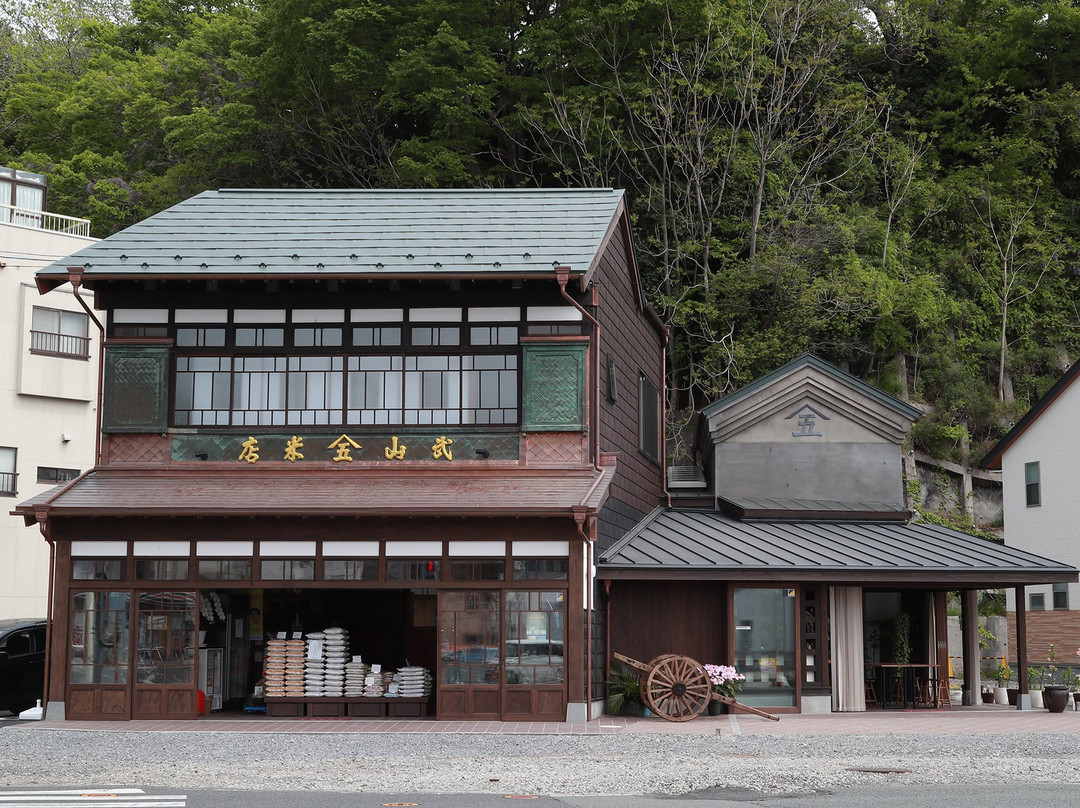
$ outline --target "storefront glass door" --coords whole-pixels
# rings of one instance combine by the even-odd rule
[[[796,690],[795,608],[796,604],[795,589],[736,588],[734,594],[735,664],[738,671],[747,676],[737,700],[748,705],[762,707],[784,707],[795,706]]]
[[[190,718],[196,715],[195,671],[198,660],[197,627],[196,622],[198,594],[194,592],[141,592],[137,594],[136,675],[133,710],[133,718]]]

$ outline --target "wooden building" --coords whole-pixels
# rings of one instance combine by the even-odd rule
[[[265,642],[339,628],[349,633],[351,654],[390,669],[422,665],[434,674],[433,705],[322,698],[269,698],[270,712],[285,715],[419,715],[431,708],[440,718],[580,720],[595,714],[602,699],[604,641],[593,592],[594,542],[617,539],[662,500],[664,328],[642,298],[622,192],[607,189],[503,191],[223,191],[203,193],[39,271],[38,288],[90,289],[107,317],[99,462],[78,479],[17,506],[27,525],[37,525],[54,551],[47,718],[196,718],[200,691],[213,690],[224,707],[244,705],[262,676]],[[209,683],[200,631],[208,648],[222,648],[219,681]]]
[[[610,650],[643,661],[667,652],[689,656],[701,663],[734,664],[747,678],[739,701],[776,712],[858,711],[885,703],[930,706],[943,696],[951,673],[964,688],[966,703],[979,704],[981,675],[976,603],[979,589],[1013,587],[1018,594],[1017,631],[1024,635],[1024,586],[1077,581],[1076,567],[929,522],[914,520],[904,504],[904,440],[919,410],[813,356],[805,354],[701,410],[696,438],[699,465],[671,470],[670,499],[615,543],[600,549],[598,571],[607,595]],[[950,667],[946,623],[946,592],[961,592],[964,645],[961,661]],[[1026,648],[1021,640],[1017,650],[1019,684],[1026,691]]]

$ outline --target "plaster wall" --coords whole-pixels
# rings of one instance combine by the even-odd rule
[[[1076,493],[1080,488],[1080,465],[1076,460],[1076,450],[1080,435],[1075,416],[1080,408],[1080,384],[1073,383],[1018,437],[1002,456],[1003,513],[1006,544],[1080,568],[1080,500]],[[1041,505],[1027,506],[1025,491],[1025,463],[1039,462],[1041,490]],[[1070,583],[1068,587],[1069,606],[1074,610],[1080,608],[1080,584]],[[1027,594],[1043,592],[1047,609],[1052,609],[1052,586],[1027,586]]]
[[[786,443],[727,443],[717,446],[714,458],[716,490],[720,496],[745,497],[776,497],[898,503],[903,501],[902,466],[899,448],[894,444],[872,443],[794,442]]]
[[[90,360],[33,355],[29,351],[32,308],[36,305],[57,309],[83,311],[66,285],[41,297],[34,286],[34,273],[38,269],[96,240],[6,224],[0,226],[0,305],[0,446],[16,449],[17,493],[13,496],[0,495],[0,618],[46,616],[49,546],[36,528],[24,526],[22,518],[8,515],[13,506],[55,486],[55,482],[37,483],[37,468],[46,467],[85,470],[93,466],[96,429],[96,395],[99,339],[94,324],[90,323]],[[82,296],[92,305],[92,294]]]

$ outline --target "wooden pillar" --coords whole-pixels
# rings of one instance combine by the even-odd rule
[[[937,591],[932,594],[934,605],[933,613],[935,620],[934,632],[935,640],[935,657],[932,661],[938,665],[936,677],[932,677],[944,682],[948,685],[949,681],[948,618],[947,614],[946,591]]]
[[[51,606],[51,621],[49,637],[49,680],[46,684],[47,688],[46,718],[64,719],[66,711],[66,687],[68,663],[68,654],[70,647],[70,618],[71,600],[70,587],[72,566],[69,541],[55,541],[56,556],[53,568],[50,572],[53,577],[53,602]],[[55,703],[53,709],[49,710],[49,703]]]
[[[586,543],[578,536],[576,541],[571,540],[568,568],[568,591],[565,609],[566,628],[564,661],[567,686],[568,710],[580,711],[583,706],[586,714],[590,707],[585,702],[585,620],[587,619],[585,589],[592,584],[590,573],[586,568]]]
[[[963,705],[977,705],[981,703],[981,683],[980,664],[981,658],[978,627],[978,590],[971,589],[961,591],[961,614],[964,680]]]
[[[1018,681],[1019,695],[1017,702],[1017,709],[1030,709],[1029,683],[1027,673],[1028,661],[1027,649],[1025,587],[1022,585],[1015,587],[1016,651],[1016,656],[1018,671]]]

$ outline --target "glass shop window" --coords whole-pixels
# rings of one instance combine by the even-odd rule
[[[189,576],[189,559],[137,559],[135,563],[135,576],[137,580],[187,580]]]
[[[261,564],[261,579],[266,580],[314,580],[314,559],[262,559]]]
[[[417,560],[413,559],[388,559],[387,564],[387,581],[415,581],[440,580],[441,561],[436,559]]]
[[[252,574],[252,563],[250,559],[198,559],[198,580],[251,580]]]
[[[505,684],[557,684],[564,682],[565,602],[565,595],[561,592],[529,591],[506,591],[504,604]]]
[[[367,581],[375,581],[378,577],[378,559],[372,558],[368,559],[324,559],[324,574],[323,579],[327,581],[338,580]]]
[[[69,682],[73,684],[126,684],[128,675],[130,634],[130,593],[118,591],[74,592],[71,613]]]
[[[505,579],[505,562],[501,560],[452,560],[450,564],[450,581],[500,581]]]
[[[72,564],[72,580],[124,580],[126,576],[126,559],[119,558],[111,559],[73,559]]]
[[[515,580],[566,580],[568,576],[568,561],[564,559],[515,559],[513,563],[513,574]]]

